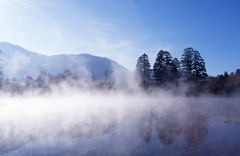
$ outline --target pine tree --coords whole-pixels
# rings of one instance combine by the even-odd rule
[[[231,72],[230,75],[232,77],[236,76],[235,75],[234,72]]]
[[[236,76],[240,76],[240,69],[237,69],[235,74]]]
[[[181,71],[180,64],[179,60],[176,58],[175,57],[172,61],[172,63],[174,67],[173,68],[173,72],[176,79],[179,79],[181,75]]]
[[[165,51],[162,50],[161,49],[157,55],[157,57],[153,67],[154,75],[153,75],[155,79],[155,81],[159,83],[163,83],[164,81],[164,76],[166,72],[165,57]]]
[[[224,72],[224,77],[227,77],[225,78],[229,77],[229,75],[227,71]]]
[[[150,77],[151,73],[151,68],[150,70],[151,64],[150,66],[148,55],[147,56],[144,52],[144,54],[138,58],[136,67],[136,71],[139,76],[140,76],[142,82],[143,80],[143,83],[148,83],[148,80],[149,82],[151,75]]]
[[[208,76],[207,75],[204,59],[201,56],[199,52],[190,47],[191,48],[188,48],[184,49],[184,52],[181,59],[181,66],[182,74],[185,79],[189,81],[191,80],[195,80],[202,79]]]
[[[206,71],[204,59],[201,57],[200,53],[196,50],[194,50],[193,53],[193,79],[197,81],[199,80],[197,79],[202,79],[206,77],[207,77],[207,73]]]
[[[193,50],[194,52],[193,48],[189,47],[190,48],[186,48],[185,47],[184,52],[181,58],[181,63],[180,61],[181,66],[182,76],[188,80],[191,80],[192,78],[193,62]]]
[[[156,82],[162,84],[160,83],[164,83],[169,82],[174,80],[175,76],[176,68],[172,62],[172,58],[171,54],[167,51],[160,50],[157,56],[155,63],[153,67],[154,75],[153,75],[155,79]]]

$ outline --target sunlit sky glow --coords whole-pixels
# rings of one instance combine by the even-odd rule
[[[215,75],[222,74],[225,70],[229,72],[236,71],[240,66],[239,60],[240,56],[240,1],[236,0],[198,0],[194,1],[190,0],[119,0],[50,0],[0,0],[0,42],[4,41],[19,45],[31,51],[47,55],[52,55],[65,53],[70,54],[88,53],[99,56],[107,57],[114,60],[130,70],[134,70],[137,58],[144,53],[149,55],[152,67],[158,50],[169,50],[173,57],[180,58],[185,47],[192,47],[197,49],[205,60],[207,69],[209,75]]]

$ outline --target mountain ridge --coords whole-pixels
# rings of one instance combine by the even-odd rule
[[[28,76],[37,77],[40,72],[44,71],[50,74],[55,75],[62,73],[66,70],[70,70],[74,73],[76,73],[79,77],[83,79],[90,80],[93,72],[95,75],[97,80],[104,80],[104,74],[107,70],[109,79],[114,81],[116,78],[116,73],[121,73],[123,78],[124,77],[131,72],[130,71],[116,62],[112,60],[105,57],[100,57],[85,53],[79,54],[71,54],[45,55],[41,54],[27,50],[21,46],[6,42],[0,42],[0,48],[2,51],[2,55],[0,56],[4,61],[0,63],[4,75],[8,77],[26,77]]]

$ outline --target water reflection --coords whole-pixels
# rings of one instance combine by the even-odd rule
[[[148,143],[151,139],[151,135],[154,126],[157,133],[159,140],[163,146],[171,145],[174,141],[175,137],[179,137],[183,135],[189,147],[196,147],[202,143],[206,137],[208,133],[208,123],[209,119],[207,114],[203,113],[201,109],[190,109],[187,111],[181,111],[181,109],[174,109],[170,108],[163,111],[161,109],[160,111],[154,108],[154,110],[141,112],[135,121],[136,123],[139,135],[142,139],[144,141]]]
[[[106,109],[107,113],[103,113],[99,114],[99,113],[94,114],[89,112],[87,116],[83,116],[70,121],[69,116],[62,115],[55,117],[56,114],[53,114],[54,117],[52,118],[49,116],[43,117],[40,119],[35,119],[37,118],[32,119],[18,120],[13,120],[15,121],[9,119],[4,122],[0,122],[0,154],[1,154],[16,150],[27,144],[35,142],[35,141],[53,139],[77,139],[75,138],[87,139],[96,136],[107,134],[111,132],[117,128],[120,123],[118,116],[116,116],[115,112],[111,112],[111,110],[107,110]],[[76,116],[73,114],[75,118]]]
[[[139,135],[142,139],[144,141],[147,143],[151,140],[151,135],[153,127],[153,116],[152,118],[151,112],[146,111],[146,112],[139,114],[135,121],[136,121],[136,125],[138,130]]]
[[[204,104],[204,102],[188,101],[187,103],[181,104],[174,104],[165,105],[157,103],[153,105],[146,106],[135,109],[126,108],[121,110],[128,113],[118,113],[113,109],[102,108],[101,113],[89,111],[85,116],[74,115],[74,120],[70,120],[64,115],[56,117],[52,119],[48,116],[39,120],[35,120],[21,122],[17,121],[0,122],[0,154],[8,153],[12,151],[16,151],[28,144],[33,144],[39,140],[50,139],[56,139],[67,138],[71,143],[71,140],[81,140],[81,143],[75,145],[75,148],[79,148],[76,155],[80,155],[82,146],[86,143],[86,147],[91,146],[97,146],[92,150],[98,150],[103,146],[105,150],[102,154],[106,155],[110,155],[109,153],[116,155],[122,155],[121,151],[125,151],[126,155],[132,155],[132,151],[138,152],[144,149],[146,153],[155,153],[152,151],[158,151],[157,154],[164,149],[181,146],[184,151],[189,147],[195,147],[189,149],[197,149],[197,147],[207,147],[206,141],[210,132],[209,128],[211,118],[218,116],[223,116],[229,119],[229,114],[233,117],[239,116],[238,110],[230,109],[233,113],[225,113],[222,106],[220,112],[215,105]],[[72,151],[67,151],[70,156]],[[52,143],[58,145],[57,141]],[[102,141],[100,137],[104,138]],[[210,142],[215,143],[214,141]]]
[[[155,114],[154,117],[155,124],[155,128],[157,132],[158,136],[159,139],[162,144],[162,145],[167,146],[165,145],[170,145],[173,143],[175,136],[179,136],[181,134],[182,128],[178,119],[174,113],[170,111],[160,114]]]
[[[187,114],[187,116],[186,121],[184,129],[184,135],[188,143],[188,146],[192,147],[196,147],[202,143],[206,137],[208,133],[208,119],[206,115],[205,115],[201,112],[196,111],[192,111]]]

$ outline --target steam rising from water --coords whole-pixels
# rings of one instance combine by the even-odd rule
[[[181,96],[175,96],[167,92],[157,90],[151,94],[141,92],[135,93],[114,92],[110,93],[90,92],[84,92],[76,90],[65,90],[64,92],[54,91],[50,94],[41,96],[37,94],[30,93],[19,96],[2,96],[0,103],[0,153],[11,152],[35,141],[50,139],[86,139],[108,134],[116,130],[130,120],[134,123],[136,129],[138,129],[138,134],[144,141],[149,142],[151,138],[151,134],[153,130],[152,126],[155,125],[155,129],[158,133],[158,136],[161,141],[162,145],[167,145],[172,143],[175,137],[184,134],[189,146],[196,146],[203,143],[208,131],[207,127],[210,116],[222,116],[229,119],[236,119],[240,117],[239,111],[239,98],[224,99],[222,98],[204,97],[192,98]],[[194,140],[192,130],[196,124],[200,126],[200,131],[197,131],[202,138],[198,138],[198,142]]]

